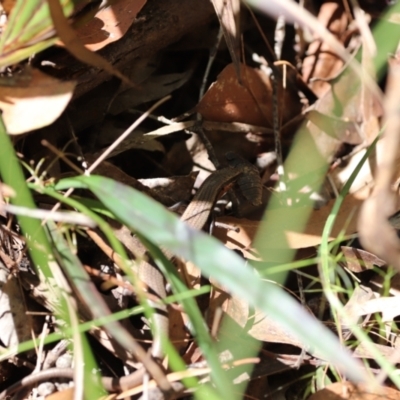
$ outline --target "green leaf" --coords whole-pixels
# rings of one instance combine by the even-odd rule
[[[2,68],[16,63],[21,61],[35,53],[53,45],[56,41],[55,33],[49,11],[49,7],[46,0],[17,0],[10,14],[7,26],[0,38],[0,67]],[[61,3],[63,10],[65,16],[70,16],[74,9],[74,1],[70,0],[62,0]]]
[[[49,221],[47,224],[50,236],[53,240],[54,250],[59,264],[70,279],[73,284],[88,306],[90,305],[90,310],[96,317],[102,317],[110,314],[108,309],[103,300],[99,295],[90,278],[85,271],[78,258],[72,253],[59,229],[54,223]],[[74,356],[76,368],[82,373],[75,375],[81,378],[79,382],[75,382],[80,389],[85,392],[85,398],[97,398],[105,393],[101,383],[96,362],[85,335],[79,331],[78,317],[76,314],[73,306],[76,302],[72,295],[64,291],[65,300],[68,305],[69,318],[67,326],[71,326],[73,333],[72,337],[74,345]],[[117,322],[112,322],[109,328],[120,332],[120,327]],[[122,335],[122,342],[127,348],[131,343],[125,343]]]
[[[68,187],[85,187],[90,189],[114,214],[130,228],[158,245],[187,260],[194,262],[206,276],[211,276],[233,294],[248,302],[250,306],[258,308],[281,323],[286,329],[308,346],[311,353],[316,353],[337,367],[350,378],[356,381],[364,381],[368,379],[358,362],[351,357],[350,353],[343,348],[336,337],[326,328],[312,316],[303,309],[294,299],[274,284],[265,281],[237,255],[226,248],[215,239],[203,233],[192,229],[154,200],[143,194],[129,187],[110,179],[98,176],[82,177],[66,179],[57,184],[56,189],[62,189]],[[324,337],[324,345],[320,344],[320,337]]]

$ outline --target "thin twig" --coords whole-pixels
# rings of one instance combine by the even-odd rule
[[[129,134],[141,124],[141,122],[158,107],[172,97],[169,95],[162,99],[157,102],[138,118],[114,143],[108,147],[100,157],[89,167],[87,171],[85,171],[85,175],[90,175],[94,170],[102,161],[106,159],[108,154],[114,150]],[[69,197],[73,193],[74,189],[70,187],[64,195],[64,197]],[[61,205],[60,201],[50,210],[53,212],[57,210]],[[48,221],[43,219],[42,226]]]

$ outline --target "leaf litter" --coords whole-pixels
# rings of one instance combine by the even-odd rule
[[[76,82],[55,76],[61,53],[45,54],[46,62],[30,67],[23,66],[24,54],[8,30],[2,33],[3,64],[9,67],[0,78],[0,106],[8,133],[14,135],[30,132],[23,140],[16,140],[16,148],[26,163],[38,208],[49,209],[58,198],[50,181],[61,180],[57,190],[63,190],[62,179],[81,172],[89,164],[147,108],[149,103],[172,93],[172,99],[157,110],[133,132],[131,140],[115,150],[97,173],[133,186],[181,215],[192,195],[218,165],[210,164],[209,157],[227,167],[226,153],[232,151],[256,164],[262,180],[262,206],[254,206],[229,186],[213,214],[210,233],[241,256],[269,282],[271,293],[281,293],[287,308],[278,319],[271,305],[268,312],[253,302],[250,286],[246,298],[235,293],[236,280],[228,274],[246,274],[248,265],[233,272],[211,253],[209,263],[216,266],[212,274],[201,253],[192,252],[204,238],[200,234],[179,244],[172,234],[173,220],[165,219],[165,229],[159,229],[164,215],[154,207],[145,216],[146,226],[136,226],[135,232],[171,246],[187,259],[174,260],[178,272],[164,271],[177,297],[184,295],[175,280],[178,276],[200,295],[194,304],[171,302],[168,311],[170,339],[194,376],[193,364],[207,362],[221,371],[210,371],[214,383],[219,375],[238,386],[241,369],[235,364],[258,356],[253,375],[247,370],[246,396],[277,398],[281,394],[294,400],[293,389],[308,399],[331,398],[398,398],[398,391],[388,385],[397,383],[389,367],[380,364],[369,344],[357,337],[355,327],[360,327],[393,367],[399,360],[397,348],[399,304],[396,275],[387,262],[396,267],[398,239],[392,226],[399,230],[395,213],[399,205],[397,191],[399,169],[395,107],[398,91],[391,75],[398,74],[397,56],[392,57],[388,74],[383,104],[371,82],[358,76],[356,62],[380,83],[373,72],[374,45],[368,26],[369,19],[384,15],[382,10],[371,10],[368,4],[346,6],[340,2],[324,2],[317,10],[305,8],[297,14],[296,4],[284,0],[279,11],[287,21],[301,23],[293,29],[287,24],[282,61],[273,54],[274,23],[258,12],[255,20],[237,1],[212,1],[217,17],[208,24],[208,28],[220,24],[226,43],[221,45],[208,76],[203,77],[209,52],[215,51],[209,45],[198,51],[168,43],[162,52],[140,60],[126,53],[136,66],[127,77],[94,52],[129,35],[132,23],[152,23],[151,13],[146,14],[147,2],[120,1],[100,9],[92,20],[75,32],[60,12],[59,2],[50,0],[48,17],[53,16],[55,31],[47,21],[40,32],[29,32],[34,51],[50,44],[36,44],[56,33],[76,58],[121,79],[125,85],[114,79],[97,101],[103,101],[100,114],[88,117],[90,124],[75,121],[68,116],[78,114],[84,122],[85,110],[79,108],[73,94]],[[140,302],[146,288],[136,282],[126,263],[150,255],[128,229],[121,239],[126,251],[117,248],[108,233],[122,229],[121,220],[133,228],[119,213],[125,191],[117,187],[106,194],[97,189],[101,203],[82,190],[64,209],[91,209],[104,216],[111,231],[90,232],[82,227],[72,228],[66,220],[58,222],[78,266],[91,274],[93,282],[79,314],[82,321],[90,321],[90,299],[102,296],[103,311],[96,311],[96,318],[111,312],[122,312]],[[340,336],[343,346],[368,363],[353,369],[376,375],[375,388],[335,378],[355,375],[319,342],[311,349],[302,331],[311,333],[318,322],[326,334],[328,328]],[[12,308],[11,299],[21,305],[20,293],[8,291],[16,278],[10,278],[2,287],[0,343],[7,349],[30,338],[20,324],[25,310]],[[3,264],[23,283],[27,305],[34,302],[50,313],[55,311],[54,302],[42,287],[36,286],[33,268],[17,273],[30,260],[17,256],[10,245],[2,244]],[[140,355],[133,364],[131,352],[105,329],[97,328],[91,331],[98,345],[108,350],[96,354],[104,377],[114,372],[104,364],[117,363],[117,376],[122,376],[121,366],[141,372]],[[333,291],[343,307],[339,312],[328,302],[318,271],[318,252],[326,220],[336,218],[329,236]],[[120,326],[136,341],[152,344],[152,316],[145,309],[146,319],[125,316]],[[224,364],[218,365],[206,349],[212,338],[193,331],[193,306],[203,313]],[[265,261],[255,239],[263,224],[287,218],[288,224],[273,226],[277,239],[265,243],[272,256]],[[290,160],[290,147],[302,137],[309,138],[296,165],[279,172],[277,152]],[[345,184],[383,127],[387,129],[349,189]],[[172,363],[163,370],[148,366],[159,386],[166,391],[165,378],[170,378]],[[206,276],[191,287],[189,273],[192,260],[198,260]],[[311,201],[313,206],[305,226],[293,227],[289,222],[310,210]],[[36,336],[46,326],[38,315],[29,318]],[[294,264],[281,264],[279,254],[289,248]],[[12,12],[24,2],[6,6],[12,28],[16,25]],[[323,161],[320,175],[309,166],[320,157]],[[80,289],[72,276],[66,285],[76,295]],[[333,215],[336,196],[345,196],[339,212]],[[200,81],[208,81],[207,92],[198,100]],[[311,26],[308,11],[316,11],[317,21]],[[142,391],[140,379],[132,388],[137,394]],[[148,392],[151,399],[161,391],[155,387]],[[11,385],[6,367],[4,389]],[[253,178],[241,183],[255,189]],[[150,217],[158,218],[159,224],[151,228]],[[301,380],[311,370],[316,378]],[[281,380],[294,382],[279,389]],[[296,318],[303,318],[309,326],[301,326]],[[44,138],[54,147],[39,145]],[[262,155],[274,153],[264,164]],[[210,369],[205,368],[204,379],[209,379]],[[269,204],[265,223],[262,214]],[[44,64],[54,67],[40,72]],[[183,120],[197,112],[196,119]],[[27,358],[37,361],[33,351]],[[50,355],[52,344],[42,357]],[[16,316],[10,325],[9,313]],[[49,331],[60,331],[54,324]],[[267,7],[277,7],[275,0]],[[241,259],[233,257],[234,266]],[[200,168],[200,174],[189,173]]]

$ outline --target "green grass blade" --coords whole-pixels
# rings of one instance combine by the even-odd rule
[[[10,14],[8,23],[5,30],[0,37],[0,67],[4,67],[19,62],[35,53],[44,49],[54,44],[56,39],[54,36],[52,19],[51,19],[48,5],[46,0],[17,0]],[[63,7],[64,14],[69,17],[74,9],[74,2],[71,0],[63,0],[61,3]]]
[[[378,136],[368,149],[368,150],[355,169],[349,179],[344,186],[338,197],[326,222],[322,236],[322,240],[319,252],[321,261],[320,273],[324,292],[335,313],[343,313],[343,307],[332,289],[331,274],[332,267],[331,263],[329,239],[337,215],[345,197],[361,169],[364,164],[371,155],[380,136]],[[374,356],[374,360],[385,370],[392,381],[400,388],[400,379],[393,364],[388,361],[386,357],[380,353],[366,333],[358,326],[354,324],[349,324],[353,333],[357,338],[370,352]]]
[[[102,300],[96,297],[93,292],[97,293],[90,279],[85,272],[77,257],[71,251],[61,233],[54,223],[48,221],[49,232],[53,242],[59,264],[66,273],[70,281],[76,288],[81,297],[85,300],[91,302],[87,304],[94,315],[99,316],[103,316],[107,315],[107,309],[104,311]],[[69,325],[72,329],[74,348],[74,355],[76,368],[81,368],[83,373],[83,382],[85,382],[84,389],[86,398],[94,399],[105,393],[102,387],[99,374],[93,372],[98,370],[93,354],[83,333],[79,332],[79,325],[77,316],[74,313],[73,305],[77,300],[72,298],[72,293],[65,293],[64,297],[69,306]],[[114,324],[118,327],[117,323],[110,322]],[[101,311],[92,311],[97,309]]]
[[[206,276],[211,276],[231,292],[249,303],[249,305],[258,308],[278,321],[312,350],[316,351],[330,362],[340,368],[343,373],[357,381],[366,380],[366,376],[359,365],[341,345],[333,334],[300,306],[297,302],[282,290],[273,284],[263,281],[252,268],[248,267],[239,256],[230,251],[213,238],[201,232],[193,230],[159,204],[145,195],[131,188],[107,178],[96,176],[65,179],[55,187],[59,189],[73,187],[89,188],[118,218],[125,222],[127,226],[159,245],[187,260],[194,262]],[[320,337],[324,337],[324,346],[320,345]]]
[[[58,314],[57,319],[61,322],[60,325],[77,326],[77,318],[71,305],[71,301],[67,294],[62,292],[54,283],[59,281],[53,276],[52,268],[60,268],[55,261],[52,245],[40,220],[24,216],[18,216],[18,222],[26,239],[32,262],[32,268],[36,270],[38,276],[47,289],[47,296],[51,293],[51,299],[48,299],[54,307],[54,312]],[[12,187],[16,194],[10,201],[15,205],[32,209],[36,208],[29,190],[26,184],[25,179],[11,143],[6,131],[1,116],[0,119],[0,174],[4,182]]]
[[[0,174],[3,182],[13,188],[17,195],[11,198],[11,203],[18,206],[35,209],[36,207],[31,194],[26,184],[24,176],[21,167],[17,158],[1,117],[0,118]],[[29,251],[33,262],[33,267],[38,269],[48,278],[52,277],[52,273],[49,264],[54,261],[51,245],[44,229],[38,219],[22,216],[18,216],[17,218],[28,244]]]

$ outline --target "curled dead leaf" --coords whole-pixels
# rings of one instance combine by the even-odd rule
[[[42,73],[38,70],[33,69],[29,71],[29,77],[22,82],[16,82],[15,86],[0,86],[0,107],[3,112],[3,119],[9,134],[20,134],[47,126],[53,122],[59,117],[66,107],[72,96],[75,85],[73,81],[64,82]]]
[[[120,0],[108,6],[99,10],[93,19],[83,26],[77,29],[77,35],[81,40],[85,47],[93,51],[99,50],[108,44],[118,40],[123,37],[136,18],[137,15],[146,3],[146,0]]]
[[[259,310],[253,310],[250,308],[248,303],[235,296],[225,298],[222,296],[216,300],[218,305],[220,305],[225,314],[224,318],[230,317],[234,323],[245,329],[246,333],[258,340],[271,343],[284,343],[299,347],[304,345],[293,334],[283,327],[272,318]],[[218,304],[222,300],[223,300],[222,304]]]
[[[259,256],[253,247],[252,243],[259,227],[260,221],[256,221],[243,218],[225,217],[221,217],[216,219],[223,224],[234,226],[240,230],[228,230],[216,227],[213,234],[227,246],[228,248],[241,251],[243,255],[247,258],[255,260],[259,260]],[[323,231],[326,221],[330,214],[335,201],[333,199],[323,207],[312,212],[303,233],[291,230],[285,231],[288,246],[293,249],[307,248],[321,244],[321,240]],[[369,188],[365,188],[356,193],[350,194],[345,198],[341,208],[337,214],[335,223],[331,233],[330,240],[334,240],[342,234],[352,234],[357,231],[357,223],[358,211],[364,199],[369,195]],[[267,211],[269,215],[285,215],[289,220],[295,216],[298,211],[297,208],[286,207]],[[274,247],[274,243],[266,243],[265,246],[271,247],[271,252]]]
[[[264,126],[272,126],[273,117],[272,112],[273,93],[270,77],[264,72],[241,64],[241,75],[242,85],[238,82],[234,64],[229,64],[218,76],[217,81],[213,83],[209,89],[200,101],[196,108],[197,112],[201,114],[205,120],[221,122],[241,122],[249,124]],[[292,96],[298,96],[287,88],[284,91],[281,85],[278,91],[278,100],[279,104],[285,104],[285,107],[280,107],[281,117],[283,123],[287,122],[300,112],[300,106],[297,97]]]
[[[386,262],[373,254],[361,249],[350,247],[345,246],[341,246],[341,250],[343,254],[346,263],[346,267],[352,272],[359,273],[368,269],[372,269],[375,265],[381,267],[387,264]]]
[[[72,387],[64,390],[58,391],[47,396],[46,397],[47,400],[71,400],[74,398],[75,388]]]
[[[312,395],[308,400],[341,400],[345,399],[350,400],[400,400],[400,391],[387,387],[376,387],[374,388],[361,384],[356,385],[350,382],[336,382],[328,386]]]
[[[343,66],[343,62],[327,42],[321,42],[320,38],[316,37],[309,47],[302,66],[303,76],[315,93],[320,97],[330,89],[330,85],[327,80],[334,78]],[[318,14],[318,19],[344,46],[349,39],[348,28],[349,20],[343,6],[340,2],[333,1],[322,4]]]

